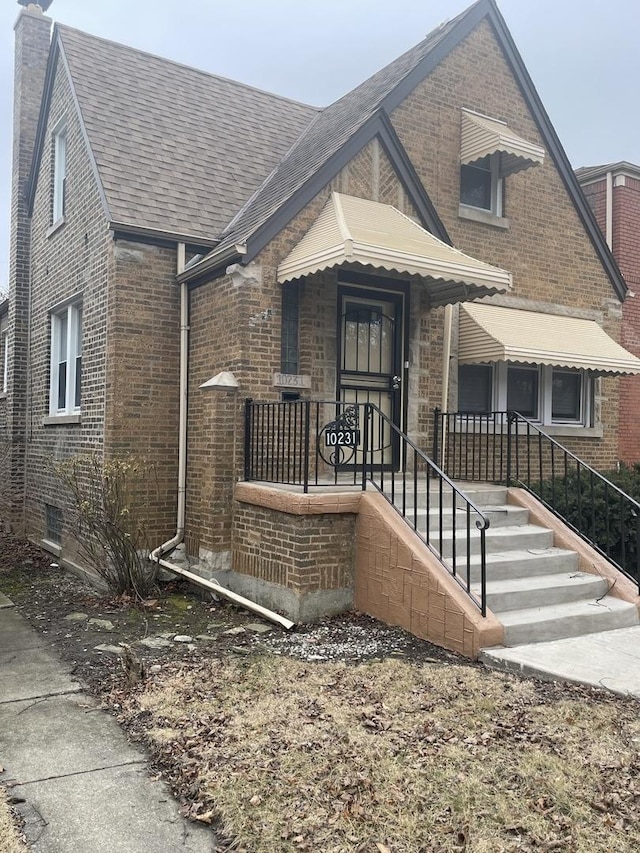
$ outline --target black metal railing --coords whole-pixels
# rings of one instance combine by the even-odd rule
[[[489,526],[488,518],[438,466],[396,426],[386,414],[374,404],[325,401],[258,402],[247,399],[245,406],[245,480],[300,486],[305,493],[312,487],[350,485],[366,489],[369,483],[381,493],[467,593],[484,616],[486,612],[486,530]]]
[[[481,480],[519,486],[527,490],[628,577],[640,585],[640,504],[611,481],[549,435],[539,426],[516,412],[494,412],[483,415],[442,412],[436,409],[434,424],[434,458],[449,476],[458,480]]]
[[[366,404],[363,444],[362,482],[372,484],[388,501],[471,598],[485,617],[486,613],[486,531],[490,525],[489,518],[439,466],[431,459],[374,404]],[[387,446],[395,446],[400,466],[387,467],[376,464],[376,451],[370,444],[371,424],[377,424],[377,432]]]

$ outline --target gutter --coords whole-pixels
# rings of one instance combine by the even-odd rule
[[[177,280],[180,284],[186,283],[203,276],[208,272],[241,260],[243,256],[247,254],[247,248],[246,244],[234,244],[219,250],[214,250],[199,262],[182,270],[178,273]]]
[[[612,250],[613,224],[613,175],[612,171],[607,171],[606,176],[606,194],[605,237],[609,250]]]

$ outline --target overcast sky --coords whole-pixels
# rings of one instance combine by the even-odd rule
[[[458,14],[469,4],[463,0],[237,0],[104,0],[54,0],[47,14],[59,22],[314,105],[326,106],[419,40],[438,24]],[[638,42],[640,7],[637,0],[498,0],[499,6],[573,166],[589,165],[626,160],[640,164],[640,112],[637,93],[640,80],[640,49]],[[19,10],[16,0],[0,0],[0,291],[8,280],[8,229],[10,185],[13,53],[13,26]]]

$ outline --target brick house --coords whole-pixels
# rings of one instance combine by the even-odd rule
[[[635,355],[640,355],[640,305],[638,301],[640,294],[640,167],[627,162],[620,162],[593,167],[584,167],[576,170],[576,174],[601,230],[619,266],[629,289],[628,298],[624,301],[620,342],[623,346]],[[640,381],[635,377],[630,376],[621,378],[620,394],[619,459],[628,463],[634,463],[640,461],[640,423],[637,415],[640,410]]]
[[[16,26],[15,119],[6,397],[1,402],[11,466],[1,497],[2,516],[71,565],[77,562],[63,491],[48,463],[90,449],[108,457],[126,450],[145,456],[158,474],[151,534],[158,556],[182,549],[192,571],[300,620],[357,606],[468,653],[502,635],[499,620],[483,612],[483,636],[460,588],[449,576],[417,581],[409,622],[394,603],[374,601],[378,559],[430,560],[368,491],[309,491],[296,464],[319,480],[336,467],[349,478],[367,456],[371,471],[418,471],[407,456],[406,444],[431,451],[436,407],[470,416],[516,408],[590,463],[604,469],[617,462],[619,374],[640,372],[640,363],[617,343],[626,287],[494,1],[480,0],[325,110],[307,106],[57,25],[32,4],[21,11]],[[336,415],[346,439],[332,457],[308,431],[322,432]],[[373,405],[379,419],[367,437],[362,417]],[[346,409],[361,413],[354,429],[345,428]]]

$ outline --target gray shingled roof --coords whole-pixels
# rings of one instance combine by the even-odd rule
[[[211,240],[219,236],[227,223],[267,177],[316,114],[317,109],[62,26],[56,26],[113,221]]]
[[[303,185],[334,153],[338,151],[379,108],[384,100],[453,28],[461,17],[467,14],[468,10],[457,17],[437,27],[422,41],[320,113],[311,123],[273,172],[225,230],[219,249],[235,243],[242,243]]]

